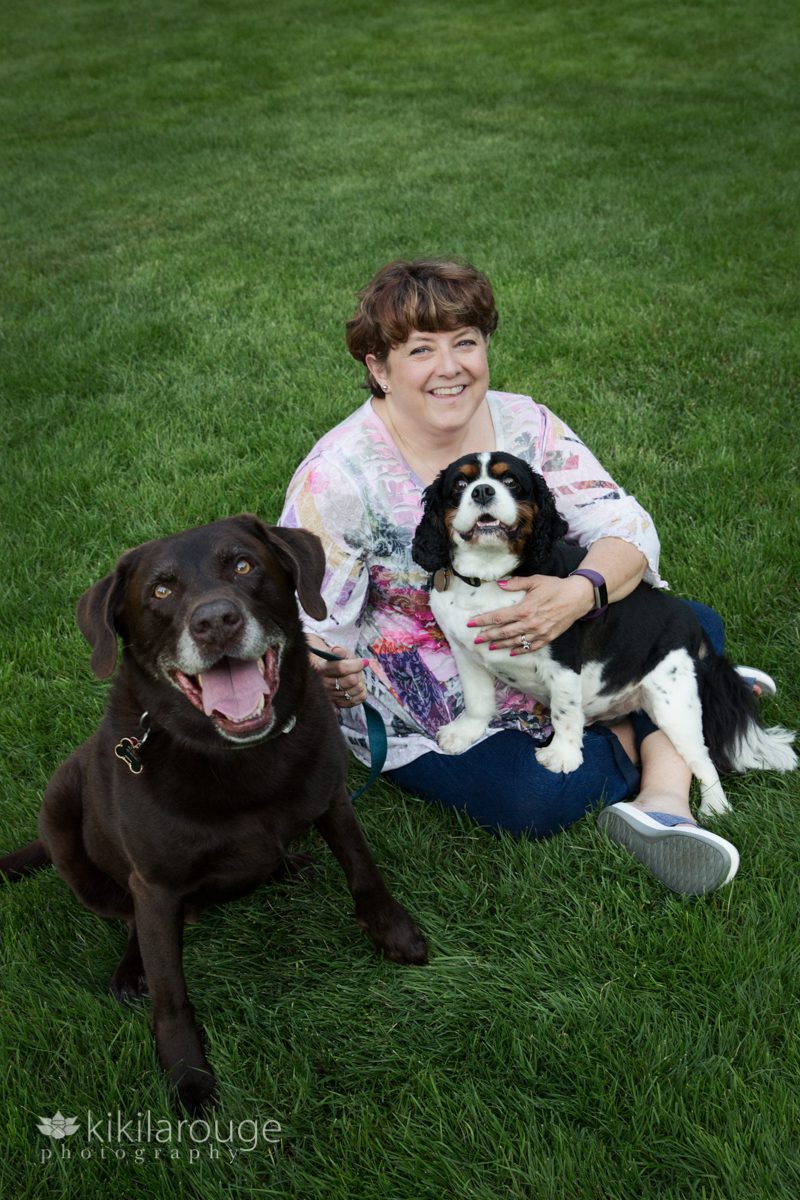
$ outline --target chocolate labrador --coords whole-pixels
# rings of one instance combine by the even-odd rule
[[[85,592],[77,606],[77,623],[92,648],[91,667],[100,679],[113,673],[121,637],[122,657],[100,728],[57,769],[48,786],[39,815],[39,840],[0,861],[0,873],[13,880],[51,863],[85,906],[103,917],[127,921],[129,942],[110,984],[119,1000],[149,992],[159,1057],[183,1107],[193,1113],[215,1102],[215,1081],[187,993],[182,964],[182,924],[204,906],[240,896],[291,865],[290,843],[315,826],[344,869],[358,922],[387,960],[420,965],[428,959],[425,940],[410,916],[390,895],[362,834],[346,792],[347,753],[333,708],[309,662],[294,592],[308,614],[320,619],[326,612],[319,592],[325,564],[319,540],[308,531],[267,526],[254,516],[241,515],[145,544],[122,555],[114,571]]]

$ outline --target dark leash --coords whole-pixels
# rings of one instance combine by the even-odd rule
[[[363,795],[381,774],[387,756],[388,742],[383,719],[374,707],[365,701],[363,705],[366,724],[371,763],[369,774],[365,783],[350,796],[351,803]],[[142,737],[123,737],[114,748],[115,756],[125,763],[133,774],[141,774],[143,767],[140,751],[150,734],[148,715],[146,711],[140,718],[139,724],[142,730]],[[313,653],[322,659],[333,662],[342,661],[341,657],[328,652],[311,648]],[[294,726],[294,717],[279,733],[289,733]]]
[[[386,760],[388,745],[388,741],[383,718],[369,702],[364,701],[362,705],[366,722],[371,764],[369,774],[365,783],[350,796],[351,803],[364,794],[380,775]],[[327,661],[332,662],[342,661],[341,657],[328,652],[309,647],[313,654]]]

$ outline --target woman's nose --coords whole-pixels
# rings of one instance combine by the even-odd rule
[[[457,374],[460,369],[457,359],[452,350],[449,346],[439,347],[439,352],[437,360],[437,369],[439,374],[451,376]]]

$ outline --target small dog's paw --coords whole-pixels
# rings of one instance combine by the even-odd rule
[[[446,754],[458,754],[469,748],[481,735],[486,727],[481,723],[462,716],[439,729],[436,736],[439,745]]]
[[[583,754],[580,746],[576,747],[568,743],[558,743],[555,739],[548,746],[538,749],[535,753],[537,761],[548,770],[555,773],[571,773],[580,767],[583,761]]]
[[[719,782],[706,788],[701,786],[701,801],[698,812],[700,816],[705,817],[724,814],[731,811],[731,806],[725,795],[722,786]]]

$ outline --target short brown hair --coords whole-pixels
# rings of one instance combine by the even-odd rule
[[[380,269],[360,295],[356,311],[346,327],[347,346],[353,357],[362,362],[371,354],[384,361],[390,349],[406,341],[413,331],[434,332],[457,330],[463,326],[476,327],[487,337],[497,329],[498,319],[493,292],[488,279],[471,265],[440,259],[425,259],[412,261],[393,261]],[[367,369],[366,386],[374,396],[383,397],[384,391]]]

